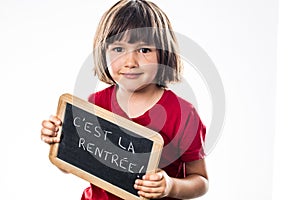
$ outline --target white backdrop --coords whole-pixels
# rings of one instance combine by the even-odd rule
[[[296,103],[300,100],[291,96],[297,92],[295,66],[299,66],[298,55],[290,48],[295,46],[299,49],[299,26],[295,30],[297,14],[296,4],[292,1],[280,1],[278,19],[278,2],[274,0],[217,0],[205,1],[200,0],[183,1],[175,0],[171,2],[154,0],[168,14],[175,31],[188,36],[203,48],[216,65],[224,84],[226,99],[226,118],[222,134],[215,148],[207,157],[207,165],[210,178],[210,191],[200,199],[211,200],[219,199],[238,200],[297,199],[296,186],[284,184],[299,179],[299,165],[294,164],[295,157],[290,154],[296,151],[296,119],[289,116],[300,110],[291,103]],[[50,163],[47,156],[50,148],[40,141],[41,121],[56,111],[58,97],[65,92],[72,93],[80,69],[91,52],[93,37],[99,20],[105,10],[116,1],[92,0],[39,1],[35,0],[1,0],[0,5],[0,47],[1,127],[1,138],[0,153],[1,157],[0,186],[1,196],[11,199],[27,199],[31,198],[54,199],[79,199],[83,190],[89,184],[72,175],[63,174]],[[208,96],[197,98],[201,116],[209,128],[211,109]],[[278,62],[278,66],[277,83],[276,80],[276,68]],[[87,88],[87,92],[92,92],[93,88]],[[278,111],[276,119],[275,107]],[[279,33],[277,31],[279,21]]]

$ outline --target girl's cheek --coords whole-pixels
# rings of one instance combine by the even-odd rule
[[[108,68],[109,73],[112,78],[115,82],[119,82],[120,80],[119,71],[120,71],[119,67],[113,66],[114,65],[109,65]]]
[[[108,70],[109,72],[113,79],[114,77],[115,79],[116,73],[116,72],[110,64],[108,67]]]

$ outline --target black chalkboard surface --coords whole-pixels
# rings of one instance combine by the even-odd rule
[[[134,188],[134,181],[147,173],[153,173],[157,168],[163,146],[163,139],[158,133],[112,113],[97,106],[69,94],[65,94],[60,97],[57,111],[57,115],[63,122],[59,132],[59,137],[61,137],[61,142],[56,144],[51,145],[49,157],[52,163],[61,169],[73,174],[90,182],[124,199],[141,199]]]

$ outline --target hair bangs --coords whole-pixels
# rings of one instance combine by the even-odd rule
[[[109,29],[110,29],[107,35],[106,42],[108,44],[112,43],[115,41],[126,41],[130,43],[143,42],[154,45],[158,43],[157,42],[159,37],[156,29],[157,25],[154,20],[153,20],[148,16],[153,16],[153,13],[147,9],[143,6],[138,4],[143,4],[146,2],[138,1],[132,1],[122,8],[113,16],[114,20],[114,24],[111,25]]]
[[[135,43],[142,42],[149,45],[153,45],[157,47],[159,46],[158,43],[158,34],[155,28],[137,28],[135,29],[130,29],[120,33],[116,35],[111,36],[110,38],[106,40],[106,44],[108,45],[116,41],[125,41],[132,44]]]

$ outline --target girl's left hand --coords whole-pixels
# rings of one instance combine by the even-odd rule
[[[135,182],[134,189],[138,190],[138,194],[142,197],[148,198],[151,199],[156,199],[165,197],[169,195],[173,186],[173,182],[172,178],[168,176],[166,172],[162,170],[160,170],[154,174],[147,174],[143,176],[142,180],[138,178]]]

